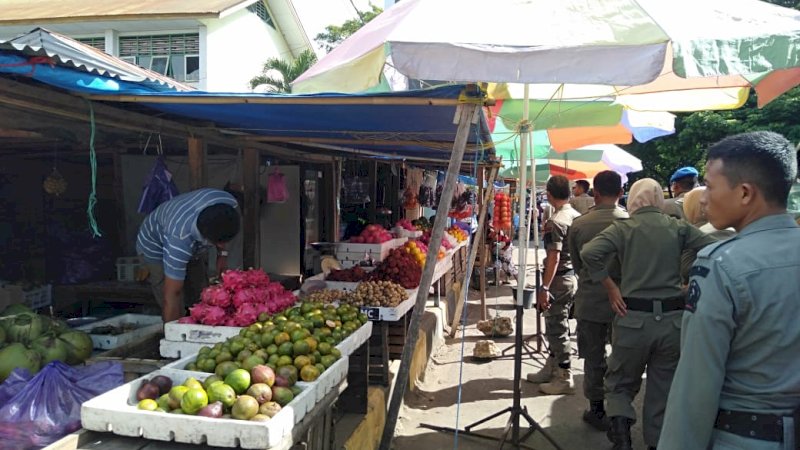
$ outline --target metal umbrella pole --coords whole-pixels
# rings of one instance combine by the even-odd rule
[[[516,324],[515,342],[516,350],[514,357],[513,398],[512,406],[505,408],[467,426],[462,430],[425,424],[420,424],[421,427],[443,432],[452,432],[500,442],[499,448],[502,449],[508,440],[515,448],[533,448],[523,442],[535,432],[539,431],[550,443],[556,450],[563,450],[555,441],[528,412],[526,407],[521,406],[521,375],[523,339],[523,298],[526,274],[528,234],[527,229],[527,220],[525,220],[526,203],[523,196],[519,207],[520,221],[520,243],[524,243],[520,248],[518,263],[521,268],[518,273],[518,282],[517,297],[515,302]],[[501,437],[490,436],[472,431],[475,427],[505,414],[511,413]],[[523,118],[520,129],[521,140],[520,151],[520,160],[524,163],[527,157],[527,148],[528,138],[532,128],[528,120],[528,85],[525,84],[525,100],[523,104]],[[521,189],[525,193],[527,177],[527,169],[521,171],[519,176]],[[528,423],[529,429],[520,437],[520,417],[524,418]],[[538,255],[535,255],[535,263],[538,269]],[[532,178],[535,186],[535,170]],[[538,226],[538,221],[534,220],[534,226]],[[534,234],[538,241],[538,233]],[[512,437],[509,439],[509,431]]]

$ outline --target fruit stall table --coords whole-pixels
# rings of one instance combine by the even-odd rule
[[[112,281],[100,281],[85,284],[56,286],[54,296],[54,308],[56,312],[65,311],[72,305],[79,304],[83,316],[90,315],[92,302],[101,300],[106,303],[122,303],[142,305],[157,305],[150,284],[146,282]]]
[[[299,423],[295,425],[291,433],[284,436],[279,443],[268,448],[272,450],[284,450],[305,448],[312,449],[327,450],[333,448],[333,429],[337,403],[341,394],[347,388],[347,381],[342,381],[339,385],[326,394],[316,405]],[[80,430],[65,437],[44,449],[49,450],[134,450],[182,450],[211,449],[222,450],[226,447],[217,447],[150,440],[140,438],[120,436],[110,433],[84,430]],[[208,431],[213,433],[213,429]]]
[[[407,299],[397,306],[393,308],[362,307],[361,309],[373,323],[372,335],[369,341],[370,348],[368,368],[368,377],[370,384],[382,385],[386,386],[390,384],[389,365],[389,360],[400,358],[406,341],[406,336],[410,318],[418,292],[417,288],[409,291]],[[436,293],[435,303],[438,307],[440,294],[450,289],[444,284],[451,284],[466,272],[461,263],[466,264],[466,256],[467,242],[463,242],[447,253],[446,257],[438,261],[433,275],[432,284],[439,284]]]

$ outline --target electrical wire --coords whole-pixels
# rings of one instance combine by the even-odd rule
[[[463,296],[464,306],[462,310],[462,316],[460,320],[461,326],[461,337],[460,358],[456,408],[456,419],[454,437],[454,449],[458,448],[459,427],[460,417],[460,410],[462,398],[463,381],[464,356],[466,336],[466,327],[469,291],[472,273],[474,269],[474,260],[468,257],[468,263],[466,269],[466,274],[460,297],[456,299],[456,302],[462,301]],[[467,240],[466,253],[469,255],[473,246],[481,242],[481,237],[477,236],[471,240]],[[473,177],[477,179],[478,170],[484,170],[479,167],[479,156],[476,152],[474,159],[472,171]],[[476,126],[476,142],[480,143],[482,142],[479,129]],[[484,233],[479,227],[478,233]],[[483,186],[479,186],[479,192],[481,187]],[[476,244],[475,240],[479,241]]]
[[[97,181],[97,159],[95,147],[96,124],[94,112],[92,104],[90,100],[86,100],[89,108],[89,112],[90,124],[89,155],[91,174],[91,190],[88,197],[87,214],[89,224],[93,238],[101,237],[102,233],[97,223],[94,210],[97,203],[97,191],[96,187]]]

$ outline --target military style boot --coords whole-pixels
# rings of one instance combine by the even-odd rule
[[[548,382],[552,380],[554,375],[555,370],[557,366],[553,357],[554,356],[549,356],[546,361],[545,365],[540,371],[536,373],[532,373],[528,374],[526,378],[528,382],[539,384]]]
[[[610,428],[607,433],[607,437],[614,445],[612,450],[632,450],[630,429],[633,421],[629,418],[621,416],[612,416],[610,422]]]
[[[549,395],[559,395],[564,394],[571,395],[575,393],[573,379],[570,368],[565,368],[557,367],[550,382],[539,384],[540,391]]]
[[[584,422],[585,422],[594,428],[600,431],[608,431],[610,427],[610,419],[606,414],[604,408],[603,401],[592,401],[590,404],[590,409],[585,411],[584,412],[582,417]]]

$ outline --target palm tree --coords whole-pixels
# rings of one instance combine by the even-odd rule
[[[317,60],[316,54],[311,50],[306,49],[297,58],[290,62],[280,58],[271,58],[267,60],[263,67],[261,74],[251,79],[250,84],[251,88],[261,85],[267,85],[270,91],[281,93],[291,93],[291,87],[290,83],[311,67]]]

